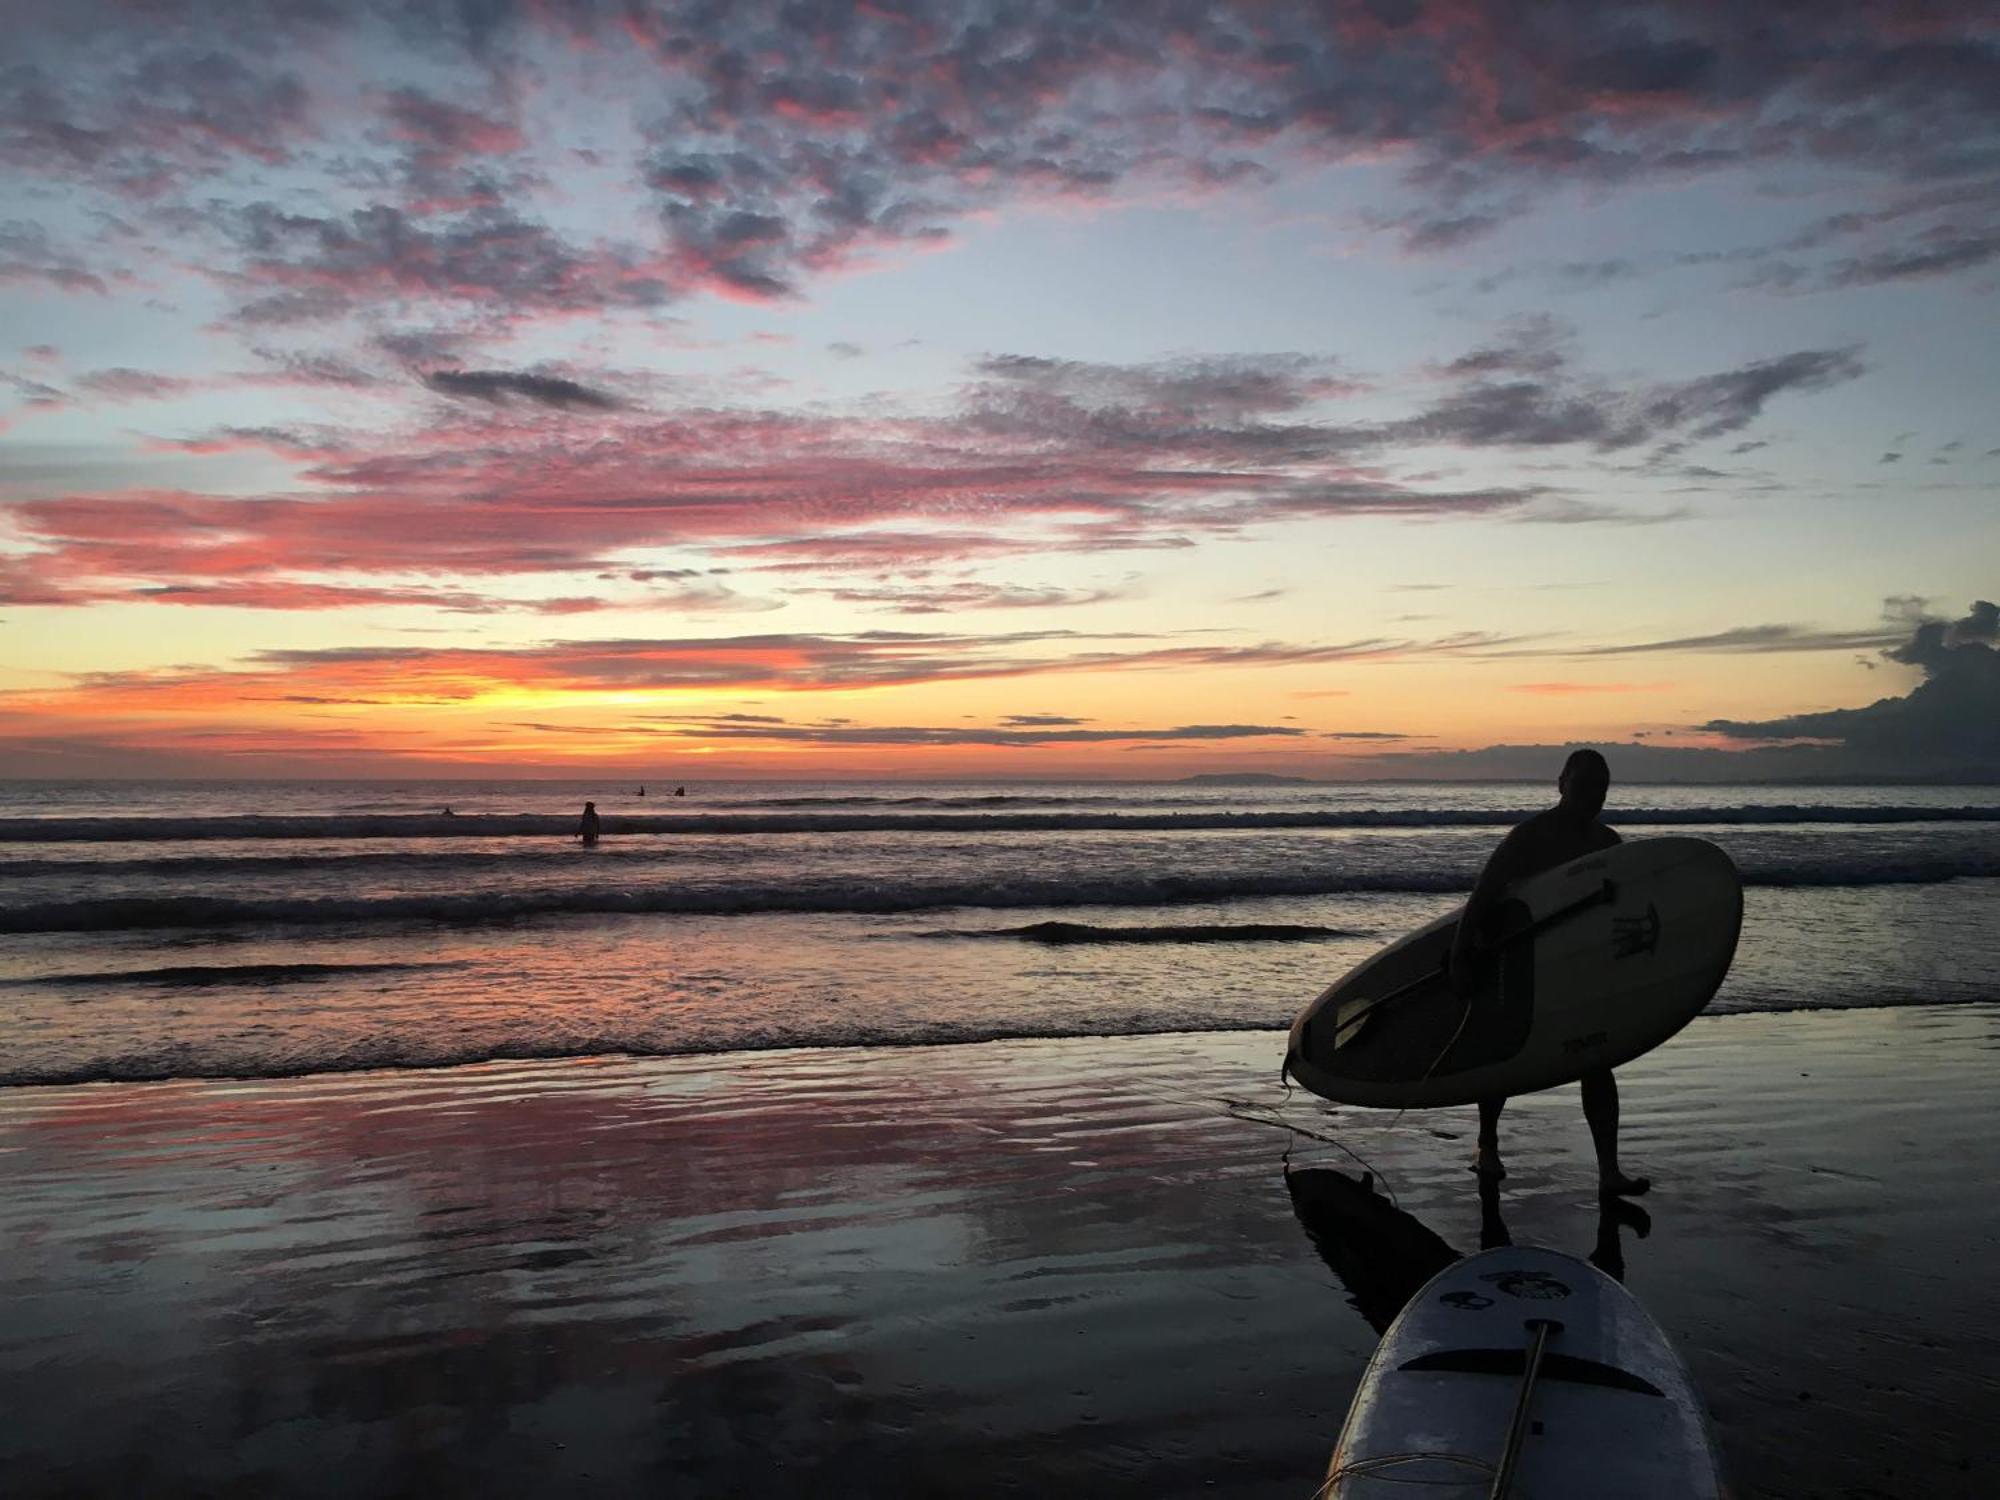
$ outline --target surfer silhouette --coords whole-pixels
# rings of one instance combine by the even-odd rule
[[[1503,839],[1483,868],[1461,920],[1450,959],[1452,982],[1462,995],[1471,996],[1484,967],[1491,962],[1496,923],[1505,904],[1501,894],[1514,883],[1622,842],[1616,832],[1598,821],[1611,783],[1607,761],[1597,750],[1580,748],[1569,756],[1558,779],[1559,804],[1527,818]],[[1601,1194],[1635,1196],[1651,1186],[1646,1178],[1625,1176],[1618,1161],[1619,1098],[1615,1078],[1608,1068],[1587,1073],[1580,1079],[1583,1107],[1597,1156]],[[1507,1174],[1498,1149],[1498,1125],[1505,1098],[1480,1101],[1478,1146],[1474,1170],[1498,1181]],[[1508,987],[1505,962],[1502,958],[1501,993],[1503,1005]]]
[[[591,847],[598,843],[600,832],[600,820],[593,801],[586,801],[577,830],[577,837],[584,846]]]

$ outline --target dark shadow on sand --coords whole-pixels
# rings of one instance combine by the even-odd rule
[[[1312,1245],[1349,1295],[1347,1299],[1378,1334],[1385,1332],[1405,1304],[1432,1278],[1463,1255],[1427,1226],[1395,1205],[1375,1187],[1372,1173],[1356,1176],[1331,1168],[1287,1168],[1284,1180],[1294,1213]],[[1642,1240],[1652,1231],[1651,1215],[1628,1199],[1600,1198],[1595,1243],[1587,1259],[1622,1283],[1626,1271],[1621,1232],[1629,1228]],[[1481,1250],[1513,1244],[1503,1216],[1500,1181],[1480,1178]]]

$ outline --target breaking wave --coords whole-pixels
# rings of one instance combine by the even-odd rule
[[[1140,1013],[1095,1026],[1014,1016],[1002,1021],[944,1020],[900,1023],[890,1029],[834,1022],[776,1022],[762,1027],[740,1026],[721,1034],[665,1037],[614,1026],[514,1039],[454,1040],[404,1034],[324,1040],[320,1045],[246,1044],[240,1038],[200,1045],[179,1043],[84,1060],[36,1064],[0,1063],[0,1088],[194,1079],[275,1079],[384,1070],[426,1071],[486,1063],[558,1061],[586,1057],[681,1058],[790,1049],[911,1048],[973,1043],[1231,1032],[1271,1032],[1276,1045],[1291,1018],[1290,1001],[1274,1005],[1269,1015],[1171,1017]],[[1823,1003],[1740,992],[1725,995],[1710,1011],[1720,1016],[1922,1006],[1926,1001],[1871,998]]]
[[[734,884],[673,882],[654,886],[576,886],[523,890],[340,897],[125,896],[32,903],[0,908],[0,933],[93,932],[143,929],[421,922],[477,924],[556,915],[684,914],[739,915],[770,913],[891,914],[955,908],[983,909],[1164,906],[1183,903],[1356,894],[1457,894],[1470,888],[1475,868],[1425,871],[1326,871],[1136,877],[1128,875],[866,881],[853,879]],[[1960,878],[2000,878],[2000,852],[1948,856],[1855,860],[1738,862],[1746,885],[1775,887],[1830,887],[1943,883]]]
[[[1096,1029],[1024,1020],[995,1024],[943,1021],[905,1025],[890,1034],[851,1026],[806,1024],[712,1038],[685,1038],[666,1044],[616,1031],[505,1042],[446,1044],[412,1036],[390,1035],[303,1052],[211,1050],[174,1046],[75,1063],[25,1067],[0,1064],[0,1087],[45,1086],[199,1078],[282,1078],[396,1069],[433,1070],[490,1062],[526,1062],[609,1056],[670,1058],[801,1048],[905,1048],[1000,1041],[1173,1034],[1187,1032],[1282,1030],[1282,1018],[1208,1020],[1195,1027],[1175,1019],[1142,1020]]]
[[[917,935],[926,938],[1012,939],[1051,945],[1322,941],[1364,935],[1351,930],[1308,924],[1273,924],[1269,923],[1112,926],[1056,921],[1046,921],[1017,927],[995,928],[945,929]]]
[[[230,965],[189,965],[60,973],[0,979],[0,987],[77,986],[95,988],[125,984],[199,988],[236,984],[272,985],[374,974],[462,968],[467,965],[461,960],[413,962],[265,963]]]

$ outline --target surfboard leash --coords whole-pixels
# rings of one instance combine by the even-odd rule
[[[1485,1476],[1492,1476],[1496,1469],[1489,1461],[1472,1456],[1452,1453],[1405,1452],[1377,1455],[1337,1466],[1313,1493],[1309,1500],[1325,1500],[1335,1485],[1348,1478],[1367,1478],[1417,1486],[1462,1488],[1467,1481],[1457,1478],[1415,1477],[1397,1474],[1392,1470],[1404,1465],[1420,1462],[1463,1465]]]
[[[1230,1099],[1224,1096],[1208,1096],[1223,1105],[1226,1114],[1245,1123],[1258,1124],[1280,1129],[1333,1147],[1341,1151],[1380,1185],[1392,1206],[1400,1208],[1397,1196],[1387,1176],[1370,1161],[1338,1138],[1297,1124],[1278,1116],[1275,1107],[1254,1101]],[[1245,1111],[1262,1111],[1262,1115]]]

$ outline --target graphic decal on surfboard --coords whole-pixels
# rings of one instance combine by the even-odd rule
[[[1541,1269],[1514,1269],[1482,1276],[1482,1280],[1493,1284],[1502,1292],[1511,1297],[1547,1300],[1566,1298],[1571,1294],[1571,1287]]]
[[[1613,917],[1613,959],[1622,959],[1652,952],[1658,947],[1661,925],[1657,907],[1649,902],[1643,917]]]

